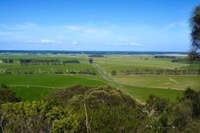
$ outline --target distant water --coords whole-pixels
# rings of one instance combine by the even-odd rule
[[[168,50],[168,52],[152,51],[68,51],[52,50],[0,50],[0,53],[20,53],[37,54],[153,54],[151,55],[156,54],[187,54],[187,52],[172,52],[174,51],[170,52]]]

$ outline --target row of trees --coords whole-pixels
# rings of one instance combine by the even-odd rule
[[[142,70],[135,69],[137,70],[125,70],[121,71],[121,73],[126,75],[133,74],[148,74],[163,75],[184,75],[188,74],[186,75],[191,74],[200,74],[200,70],[180,70],[176,69],[172,70],[150,70],[147,69],[145,70],[146,69]]]
[[[80,61],[76,60],[67,60],[63,61],[59,60],[43,60],[29,59],[20,59],[20,64],[23,65],[65,65],[71,63],[69,64],[75,63],[76,64],[80,64]]]
[[[89,69],[77,71],[71,70],[65,70],[61,69],[53,70],[53,69],[50,71],[41,71],[40,69],[36,71],[37,70],[33,71],[28,70],[30,71],[18,70],[5,70],[7,69],[0,71],[1,74],[19,74],[17,75],[24,74],[83,74],[96,75],[96,72],[93,70],[89,70]]]
[[[94,55],[91,55],[87,56],[92,58],[95,57],[104,57],[104,55],[100,54],[92,54]]]
[[[10,64],[14,63],[14,60],[12,59],[3,59],[2,62],[5,63],[10,63]]]
[[[174,56],[166,56],[162,55],[164,56],[160,55],[162,56],[154,56],[154,58],[159,59],[159,58],[164,59],[176,59],[176,57]]]

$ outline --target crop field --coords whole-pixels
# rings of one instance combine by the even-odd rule
[[[24,100],[31,101],[40,99],[56,89],[68,87],[74,85],[85,85],[89,86],[110,85],[115,87],[141,101],[145,102],[148,98],[150,94],[152,94],[174,101],[178,97],[182,95],[184,89],[188,87],[198,90],[200,89],[200,75],[196,74],[174,74],[174,70],[180,70],[195,69],[199,66],[192,66],[185,62],[172,62],[173,59],[169,58],[159,59],[161,58],[154,58],[155,55],[104,55],[103,57],[89,57],[94,59],[94,62],[112,81],[107,80],[101,72],[100,73],[93,64],[89,63],[89,59],[88,55],[82,54],[71,55],[67,54],[0,54],[0,84],[6,84],[10,88],[16,92],[17,96]],[[174,59],[178,59],[182,60],[186,56],[178,56]],[[13,60],[13,63],[6,63],[2,60]],[[140,72],[150,72],[150,74],[145,74]],[[156,71],[162,72],[161,74],[155,73]],[[22,59],[28,62],[22,63]],[[68,61],[73,61],[69,63],[63,64]],[[112,71],[117,71],[113,75]],[[36,63],[33,61],[41,61]],[[171,76],[168,72],[172,72]],[[50,63],[46,61],[52,61]]]

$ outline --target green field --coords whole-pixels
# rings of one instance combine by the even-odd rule
[[[61,55],[33,55],[35,56],[29,55],[25,55],[21,54],[23,55],[13,55],[5,56],[7,55],[0,56],[0,60],[3,59],[14,59],[15,63],[11,64],[8,64],[0,63],[0,72],[4,70],[11,71],[15,73],[22,70],[24,71],[41,72],[39,73],[45,72],[49,72],[58,70],[62,70],[64,72],[69,71],[73,71],[88,70],[95,71],[96,73],[96,69],[88,62],[87,56],[75,56],[65,55],[67,56]],[[67,64],[66,66],[62,65],[28,65],[26,66],[20,65],[19,60],[22,59],[32,59],[49,60],[56,59],[61,61],[64,60],[75,60],[73,59],[80,61],[80,64]]]
[[[23,100],[27,100],[32,101],[30,100],[35,100],[39,99],[56,89],[61,88],[65,88],[70,86],[79,84],[80,85],[96,86],[101,85],[105,85],[106,83],[102,81],[96,79],[96,80],[89,77],[84,77],[80,75],[73,76],[73,75],[28,75],[9,75],[1,74],[0,77],[0,83],[3,83],[7,85],[13,90],[16,92],[17,96],[21,97]]]
[[[129,94],[135,98],[142,102],[145,102],[149,97],[149,95],[153,95],[152,94],[156,96],[160,96],[159,97],[167,99],[171,101],[175,101],[178,97],[182,96],[183,92],[184,91],[176,90],[168,89],[158,88],[154,88],[140,87],[124,85],[125,86],[120,87],[120,91],[121,90],[124,92]]]
[[[61,88],[65,88],[74,85],[85,85],[89,86],[110,85],[117,88],[139,100],[145,102],[148,98],[150,94],[153,94],[173,101],[183,93],[182,90],[188,87],[198,90],[200,89],[200,75],[151,75],[149,74],[145,75],[141,74],[136,75],[132,74],[128,75],[121,73],[121,71],[128,70],[146,70],[144,69],[153,70],[161,70],[186,69],[190,68],[191,69],[196,68],[196,66],[191,66],[184,62],[177,62],[175,63],[171,62],[171,59],[155,59],[153,55],[105,55],[105,57],[93,58],[98,67],[110,78],[117,83],[113,83],[105,79],[105,78],[94,66],[88,62],[88,55],[84,55],[46,54],[38,54],[34,55],[28,54],[0,54],[0,60],[5,59],[14,59],[15,62],[12,64],[7,64],[0,62],[0,84],[3,83],[16,92],[17,96],[24,100],[28,100],[29,101],[41,99],[49,93],[57,89]],[[80,64],[55,65],[46,65],[42,64],[38,65],[25,65],[27,66],[20,65],[19,60],[22,59],[31,59],[50,60],[54,59],[63,61],[64,60],[76,60],[80,61]],[[68,73],[68,71],[74,71],[76,72],[88,70],[95,72],[97,75],[85,74],[78,74],[80,73],[72,74]],[[28,72],[32,70],[33,74],[20,74],[16,72],[21,71]],[[60,71],[60,70],[64,73],[60,74],[55,74],[51,71]],[[118,73],[115,76],[110,73],[114,70]],[[11,74],[6,74],[4,70],[13,72]],[[176,57],[179,58],[185,58],[183,57]]]
[[[74,85],[85,85],[92,86],[105,85],[106,83],[105,81],[100,74],[92,64],[89,64],[87,56],[73,55],[54,55],[50,54],[44,55],[34,55],[18,54],[14,55],[12,54],[6,55],[8,54],[4,54],[0,56],[0,60],[3,59],[13,59],[14,63],[10,64],[0,63],[0,84],[3,83],[16,92],[17,96],[23,98],[21,99],[30,101],[40,99],[42,98],[50,92],[54,91],[55,89],[64,88]],[[54,59],[61,60],[75,60],[73,59],[80,61],[80,64],[67,64],[66,66],[62,65],[25,65],[27,66],[20,65],[19,60],[21,59],[29,59],[50,60]],[[78,72],[81,71],[85,71],[88,70],[92,71],[96,73],[96,75],[82,74],[70,74],[66,72],[70,71]],[[28,72],[33,72],[33,74],[20,74],[16,73],[19,71]],[[52,71],[54,72],[58,71],[62,71],[64,73],[62,74],[56,74],[52,73]],[[11,74],[5,74],[4,71],[9,71],[13,73]]]
[[[163,75],[143,74],[137,74],[139,75],[133,74],[126,75],[121,72],[121,71],[125,71],[144,70],[146,69],[154,71],[161,70],[172,70],[177,69],[182,70],[191,68],[195,68],[194,67],[185,62],[171,62],[172,59],[155,59],[153,55],[108,55],[104,58],[95,58],[95,61],[98,66],[112,79],[117,82],[124,84],[142,87],[163,88],[178,89],[182,90],[188,88],[186,87],[190,87],[197,90],[200,90],[200,75],[191,75],[193,74],[188,75],[184,74],[185,75],[166,75],[168,74]],[[112,75],[111,73],[114,69],[117,73],[116,75]],[[179,58],[185,58],[183,57],[176,57]]]
[[[103,69],[108,73],[109,73],[113,70],[115,70],[119,72],[122,70],[133,70],[137,69],[141,70],[145,69],[162,70],[168,69],[183,68],[187,66],[187,64],[183,63],[175,63],[171,62],[171,59],[155,59],[153,55],[106,55],[105,58],[95,58],[95,62]],[[180,57],[178,58],[182,58],[184,57]]]
[[[172,89],[183,90],[189,87],[194,89],[196,90],[200,90],[200,75],[119,75],[115,76],[112,76],[113,80],[118,81],[118,82],[130,85],[138,86],[142,87],[148,87]]]

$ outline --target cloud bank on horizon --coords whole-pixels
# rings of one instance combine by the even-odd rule
[[[169,0],[164,2],[161,0],[142,1],[136,0],[128,1],[130,0],[116,1],[112,0],[108,1],[104,0],[100,1],[92,2],[88,0],[83,1],[77,0],[76,2],[60,0],[59,2],[55,0],[44,1],[34,0],[27,1],[23,0],[3,1],[0,1],[0,50],[103,50],[154,51],[187,51],[190,47],[190,35],[189,18],[194,7],[194,6],[198,4],[196,0],[186,1],[188,0],[178,1]]]

